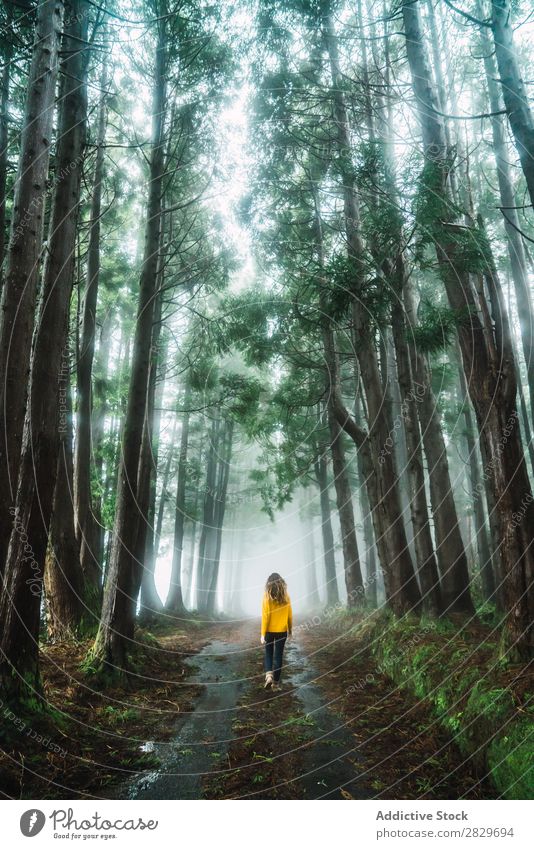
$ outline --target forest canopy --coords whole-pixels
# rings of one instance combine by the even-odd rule
[[[142,629],[190,620],[259,615],[259,600],[268,572],[286,571],[297,612],[347,608],[356,614],[384,608],[395,620],[491,624],[498,637],[494,655],[502,665],[529,663],[534,650],[534,445],[534,105],[534,17],[529,0],[241,0],[216,4],[201,0],[6,0],[1,9],[0,164],[0,410],[0,686],[4,703],[39,711],[44,699],[42,647],[64,642],[85,646],[78,671],[98,689],[132,675]]]

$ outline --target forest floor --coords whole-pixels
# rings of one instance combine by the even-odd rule
[[[259,622],[201,622],[185,619],[179,629],[155,631],[155,638],[144,635],[129,689],[106,690],[105,694],[91,690],[78,668],[88,646],[54,645],[43,648],[43,674],[48,699],[64,718],[58,723],[26,724],[0,710],[2,727],[11,732],[0,754],[0,793],[5,798],[271,798],[290,799],[349,798],[430,799],[493,798],[498,794],[465,758],[439,724],[428,703],[418,700],[382,674],[365,642],[321,624],[299,632],[287,643],[282,690],[273,692],[263,690],[262,652],[259,642]]]

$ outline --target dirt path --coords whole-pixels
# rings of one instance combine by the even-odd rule
[[[342,798],[338,786],[345,782],[357,793],[354,765],[344,756],[352,747],[350,734],[339,728],[339,719],[324,707],[324,699],[319,689],[312,681],[312,671],[301,647],[292,641],[287,645],[284,690],[280,693],[267,693],[262,689],[261,652],[257,644],[257,626],[246,623],[237,631],[238,641],[230,642],[222,638],[212,640],[185,663],[192,670],[186,681],[200,686],[200,693],[191,711],[180,716],[169,741],[162,742],[149,740],[140,748],[153,754],[159,763],[157,768],[118,785],[109,795],[114,798],[195,799],[217,795],[218,781],[231,777],[241,785],[237,796],[262,796],[264,788],[258,788],[257,763],[289,757],[293,766],[298,761],[299,769],[288,778],[284,769],[280,771],[277,790],[292,785],[291,794],[303,798]],[[253,742],[258,736],[284,743],[283,750],[264,756],[253,750],[251,763],[235,770],[235,749]],[[261,726],[243,735],[239,733],[243,718],[249,718],[256,707]],[[289,754],[285,733],[288,728],[292,731],[297,725],[299,731],[289,743]],[[266,723],[260,709],[270,705],[270,721]],[[310,728],[316,729],[316,740],[310,749]],[[279,714],[282,699],[287,719]],[[333,747],[339,748],[334,757]]]
[[[101,692],[92,690],[79,668],[90,643],[73,650],[71,644],[48,646],[43,658],[47,695],[65,721],[63,728],[55,724],[52,716],[42,729],[33,724],[31,732],[42,731],[43,745],[37,746],[28,735],[11,725],[8,744],[0,755],[0,794],[7,798],[116,798],[173,799],[274,798],[285,799],[356,798],[427,799],[494,798],[496,793],[450,739],[427,704],[397,686],[377,669],[373,654],[349,620],[303,628],[287,645],[282,690],[274,692],[263,690],[262,649],[259,643],[259,622],[202,622],[192,617],[175,629],[165,628],[141,636],[135,674],[127,689],[118,685]],[[59,753],[50,752],[52,742],[63,747]]]
[[[240,675],[243,647],[238,643],[231,643],[217,639],[210,642],[185,664],[194,671],[188,678],[188,683],[199,683],[201,691],[192,711],[181,716],[170,741],[163,742],[147,741],[144,745],[144,751],[153,753],[160,763],[158,768],[118,786],[113,794],[114,798],[147,799],[196,799],[201,797],[201,778],[212,770],[214,759],[223,759],[232,736],[231,726],[233,714],[244,685]]]
[[[414,701],[378,672],[371,657],[360,649],[354,662],[354,642],[319,627],[288,642],[282,690],[274,693],[263,689],[262,652],[258,644],[258,623],[247,622],[237,628],[222,624],[204,647],[185,662],[191,671],[187,683],[199,685],[199,694],[188,712],[181,715],[166,742],[145,741],[144,750],[154,753],[159,766],[118,785],[111,794],[114,798],[276,798],[295,799],[346,798],[427,798],[492,797],[492,792],[441,730],[426,704]]]

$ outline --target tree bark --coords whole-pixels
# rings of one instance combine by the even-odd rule
[[[166,61],[166,15],[158,18],[156,25],[158,29],[153,94],[153,117],[147,216],[144,251],[127,407],[123,433],[111,556],[107,571],[100,627],[90,655],[91,665],[99,671],[123,674],[127,667],[127,648],[133,637],[134,627],[131,598],[134,565],[133,558],[138,527],[136,500],[140,452],[146,411],[154,303],[158,277],[158,261],[164,176],[164,130]]]
[[[35,37],[29,74],[17,177],[15,182],[10,234],[0,308],[0,403],[3,425],[0,443],[0,575],[3,571],[13,522],[10,511],[15,501],[27,395],[34,319],[43,233],[43,215],[55,103],[55,93],[58,71],[58,54],[64,7],[62,0],[40,0],[37,9]]]
[[[66,409],[64,425],[60,429],[58,464],[49,539],[44,574],[48,636],[50,640],[63,640],[83,635],[82,622],[89,628],[92,623],[85,613],[85,603],[83,587],[83,577],[80,564],[79,547],[75,534],[74,514],[72,497],[73,485],[73,444],[72,395],[70,385],[70,372],[67,368],[61,376],[62,395],[64,391]]]
[[[531,299],[526,258],[522,238],[520,234],[519,217],[515,208],[516,200],[511,171],[503,117],[497,114],[493,114],[491,120],[493,144],[501,204],[513,282],[517,301],[517,311],[521,335],[522,346],[526,367],[529,390],[531,419],[534,425],[534,313]],[[502,107],[497,80],[497,72],[491,42],[485,28],[481,27],[482,49],[490,108],[491,113],[497,113]],[[481,6],[478,2],[476,11],[481,12]]]
[[[7,224],[6,217],[6,200],[8,157],[8,137],[9,120],[8,113],[10,89],[10,81],[13,50],[8,36],[5,40],[3,50],[3,65],[0,83],[0,293],[3,283],[3,266],[5,253],[6,231]],[[8,5],[6,9],[7,20],[11,21],[11,13]]]
[[[474,293],[456,226],[442,221],[429,222],[435,231],[435,249],[450,306],[462,320],[459,327],[459,340],[468,389],[476,415],[484,457],[490,459],[485,471],[491,483],[499,518],[501,562],[504,573],[503,595],[508,613],[504,637],[508,658],[515,660],[529,660],[534,652],[534,600],[529,590],[534,579],[534,502],[525,462],[515,403],[517,390],[515,363],[506,309],[487,240],[480,223],[472,235],[466,227],[461,232],[474,240],[474,245],[484,241],[484,284]],[[431,181],[426,190],[447,203],[447,172],[450,166],[442,120],[436,107],[436,98],[422,35],[418,2],[403,0],[402,8],[408,58],[421,124],[425,158],[425,175]],[[489,297],[491,312],[485,299],[485,290]]]
[[[336,121],[338,162],[343,182],[344,220],[348,256],[354,267],[355,296],[352,305],[356,350],[367,401],[369,418],[369,436],[359,440],[360,447],[365,443],[370,449],[376,481],[378,510],[373,519],[379,522],[382,532],[376,535],[382,549],[381,560],[385,578],[387,600],[399,615],[420,605],[420,594],[406,537],[401,508],[398,477],[393,450],[384,450],[393,431],[388,389],[383,387],[372,333],[361,308],[358,293],[358,284],[363,278],[365,269],[364,250],[361,234],[359,206],[353,167],[346,106],[343,97],[343,78],[340,70],[337,45],[331,15],[327,14],[324,19],[324,38],[330,60],[333,91],[334,116]],[[332,402],[336,404],[338,423],[346,429],[348,424],[347,415],[339,397]]]
[[[146,407],[139,461],[137,480],[137,529],[133,553],[132,584],[131,588],[132,620],[135,619],[139,594],[145,570],[145,558],[148,534],[154,530],[150,524],[149,515],[151,484],[157,473],[157,443],[159,439],[160,414],[155,412],[155,402],[159,364],[165,362],[166,352],[160,348],[162,308],[162,295],[163,273],[158,274],[159,288],[154,297],[154,309]]]
[[[219,475],[219,484],[217,488],[217,496],[215,508],[215,549],[209,584],[207,610],[210,615],[215,614],[217,589],[219,574],[225,513],[232,452],[234,423],[231,419],[226,422],[223,443],[223,453],[220,460]]]
[[[421,428],[425,455],[427,460],[431,503],[436,539],[436,551],[441,577],[441,587],[444,611],[472,613],[474,609],[471,597],[467,558],[451,484],[447,451],[440,418],[432,388],[430,372],[426,358],[410,339],[409,344],[412,368],[416,382],[417,410]],[[415,301],[410,281],[404,286],[404,301],[408,325],[413,330],[417,325]]]
[[[87,276],[83,306],[81,342],[77,363],[77,404],[76,441],[74,463],[74,491],[76,535],[80,546],[80,559],[84,574],[92,577],[93,585],[89,602],[92,606],[101,604],[101,564],[97,558],[100,531],[95,512],[91,490],[92,411],[92,374],[95,349],[97,300],[100,274],[100,241],[102,194],[104,174],[104,150],[106,127],[106,103],[107,67],[104,61],[100,83],[102,91],[99,109],[96,143],[97,147],[93,181],[87,266]]]
[[[530,102],[520,70],[513,35],[510,0],[491,0],[491,25],[494,41],[496,58],[505,106],[532,205],[534,205],[534,116],[530,108]]]
[[[318,609],[320,605],[320,601],[317,583],[316,566],[316,547],[313,520],[307,512],[308,508],[304,500],[301,507],[301,517],[303,510],[306,510],[306,517],[302,523],[303,527],[302,529],[305,539],[305,543],[304,547],[306,563],[306,578],[307,592],[306,599],[308,608],[314,610]]]
[[[431,532],[426,493],[421,437],[417,408],[418,400],[413,383],[402,294],[404,286],[404,271],[400,269],[401,284],[393,298],[392,313],[392,327],[396,358],[397,374],[401,397],[401,413],[404,426],[407,454],[407,468],[410,491],[410,505],[419,578],[423,604],[428,614],[434,617],[438,616],[443,608],[437,562]]]
[[[64,372],[68,324],[68,313],[73,283],[76,236],[87,106],[85,79],[87,68],[86,51],[80,50],[80,41],[86,42],[87,24],[84,0],[74,0],[69,6],[72,14],[62,40],[63,64],[58,135],[56,183],[54,189],[40,313],[33,346],[28,408],[25,419],[15,509],[15,524],[10,538],[5,570],[5,591],[0,602],[0,619],[4,624],[0,645],[0,682],[8,700],[25,699],[26,685],[39,691],[38,645],[43,573],[52,508],[59,449],[58,425],[62,426],[66,409],[65,400],[60,393],[60,378]]]
[[[345,584],[347,593],[347,606],[352,609],[362,604],[365,598],[358,545],[355,524],[351,489],[346,467],[345,450],[342,442],[343,436],[343,431],[336,418],[332,405],[328,407],[328,422],[330,434],[330,442],[337,507],[339,516],[341,532],[344,563]]]
[[[186,492],[188,445],[189,437],[189,424],[190,414],[188,409],[190,402],[190,392],[186,390],[184,401],[185,410],[182,421],[178,470],[177,490],[175,504],[174,538],[170,588],[165,607],[175,613],[181,613],[184,609],[181,578],[186,510],[185,496]]]
[[[332,323],[329,318],[324,298],[325,291],[323,229],[318,197],[314,184],[311,182],[310,188],[314,203],[314,234],[320,277],[320,298],[323,345],[326,367],[326,416],[330,437],[330,451],[332,459],[337,508],[340,522],[347,604],[349,608],[363,603],[364,595],[360,561],[355,525],[351,490],[346,468],[345,452],[343,442],[343,431],[336,418],[333,394],[339,381],[339,366]]]
[[[365,548],[365,561],[366,565],[365,588],[366,599],[373,607],[377,607],[378,593],[378,581],[376,547],[373,528],[373,520],[371,512],[370,499],[368,492],[368,484],[364,471],[364,463],[361,450],[356,450],[359,488],[359,500],[362,517]],[[356,425],[361,427],[361,400],[357,391],[354,416]]]
[[[321,523],[325,572],[326,596],[327,607],[339,604],[339,594],[337,582],[336,567],[334,548],[334,538],[331,520],[331,515],[326,455],[323,451],[317,457],[314,464],[315,477],[320,491]]]
[[[459,368],[460,395],[465,425],[465,435],[468,454],[468,462],[469,478],[474,519],[477,548],[483,596],[485,600],[492,600],[495,595],[495,580],[493,568],[492,557],[484,511],[483,496],[484,488],[482,484],[475,439],[475,425],[468,396],[467,385],[461,363],[461,353],[457,343],[457,349]]]
[[[203,507],[202,524],[200,536],[197,566],[197,601],[198,609],[204,612],[207,608],[208,600],[209,577],[215,549],[214,531],[215,519],[215,503],[217,472],[217,456],[219,441],[220,424],[218,411],[216,411],[211,426]]]

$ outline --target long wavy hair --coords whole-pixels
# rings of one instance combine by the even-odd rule
[[[272,573],[268,578],[266,583],[265,590],[266,593],[269,598],[274,601],[281,604],[287,604],[289,600],[286,581],[277,573]]]

